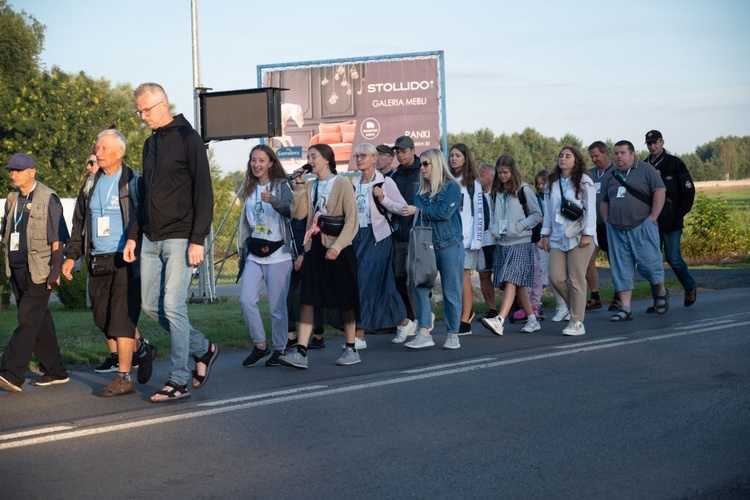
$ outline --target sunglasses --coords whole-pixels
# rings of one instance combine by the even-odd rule
[[[432,164],[430,163],[432,162],[426,161],[421,161],[421,163],[420,163],[422,167],[426,167]]]

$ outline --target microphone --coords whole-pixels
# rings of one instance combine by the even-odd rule
[[[296,171],[291,174],[288,176],[288,180],[291,181],[295,179],[304,174],[309,173],[311,172],[313,167],[311,164],[307,163],[301,167],[303,170],[302,172]]]

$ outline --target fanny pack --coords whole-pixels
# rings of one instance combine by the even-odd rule
[[[272,254],[280,248],[285,243],[282,241],[271,241],[255,238],[250,238],[248,242],[248,250],[252,255],[260,257],[266,257]]]
[[[572,221],[580,219],[584,212],[584,208],[576,204],[565,198],[562,189],[562,184],[560,181],[559,185],[561,194],[561,204],[560,211],[562,216]]]
[[[345,216],[341,215],[337,216],[324,215],[320,215],[318,219],[318,226],[321,232],[328,236],[336,237],[340,235],[343,229],[345,221]]]
[[[93,276],[100,276],[112,274],[116,272],[117,268],[115,264],[115,259],[116,253],[108,253],[106,254],[100,254],[92,255],[89,264],[89,274]]]

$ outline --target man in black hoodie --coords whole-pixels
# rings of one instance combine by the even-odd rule
[[[646,161],[655,167],[660,174],[666,188],[666,200],[658,219],[661,240],[666,259],[685,291],[684,306],[689,307],[693,305],[697,298],[697,288],[696,281],[690,273],[687,265],[682,257],[680,249],[684,217],[688,214],[692,207],[695,195],[695,187],[691,176],[684,162],[678,157],[668,154],[664,148],[664,138],[659,130],[650,130],[645,137],[645,141],[650,154]],[[655,312],[654,308],[649,308],[646,312]]]
[[[135,250],[137,238],[142,235],[141,255],[141,279],[142,307],[145,313],[170,333],[172,364],[168,381],[163,389],[150,397],[153,403],[174,401],[190,397],[187,386],[191,373],[188,368],[188,355],[192,355],[196,365],[192,373],[192,387],[199,390],[207,380],[212,365],[218,355],[218,346],[192,327],[187,314],[187,294],[193,267],[200,265],[204,258],[204,242],[210,230],[213,208],[213,195],[208,159],[203,141],[182,114],[174,116],[170,112],[168,98],[163,88],[156,83],[143,83],[134,92],[137,114],[153,132],[143,146],[143,170],[144,188],[136,220],[131,226],[124,252],[124,261],[133,262],[136,257]]]
[[[414,201],[415,185],[419,182],[420,170],[420,159],[415,153],[415,145],[410,136],[400,136],[396,140],[392,148],[399,163],[396,172],[391,176],[408,205],[413,205]],[[393,220],[394,224],[394,273],[397,289],[405,305],[408,319],[413,321],[417,316],[407,287],[406,262],[409,234],[413,220],[413,216],[395,216]],[[398,343],[404,342],[403,338]],[[416,329],[410,329],[411,333]]]

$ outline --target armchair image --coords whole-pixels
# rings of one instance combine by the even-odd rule
[[[333,149],[337,163],[348,163],[352,152],[355,132],[356,128],[356,120],[349,120],[349,121],[330,123],[319,123],[319,133],[314,135],[310,140],[310,145],[321,143],[327,144]]]

